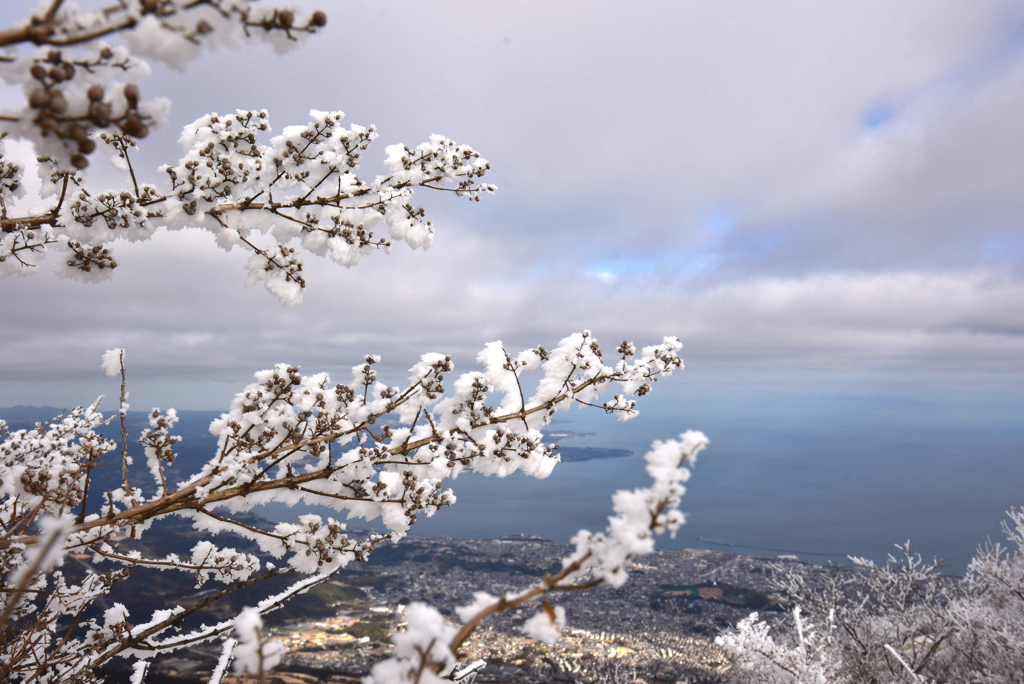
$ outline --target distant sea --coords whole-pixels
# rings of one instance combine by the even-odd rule
[[[603,530],[611,513],[610,495],[617,489],[648,485],[642,457],[653,439],[674,437],[687,428],[704,430],[712,442],[696,464],[681,507],[688,519],[675,538],[658,538],[659,549],[699,548],[772,557],[789,553],[810,561],[846,563],[850,554],[884,563],[895,544],[911,540],[912,548],[926,557],[946,560],[948,572],[962,572],[980,544],[989,538],[1006,543],[999,525],[1010,507],[1024,507],[1024,404],[959,396],[909,397],[879,394],[779,393],[769,398],[755,393],[691,398],[679,393],[660,403],[652,400],[637,419],[622,424],[598,411],[572,411],[558,414],[553,430],[593,434],[561,443],[567,446],[629,449],[637,456],[560,464],[546,481],[515,475],[502,479],[466,475],[451,483],[459,502],[414,526],[414,534],[482,538],[516,534],[540,535],[564,543],[579,529]],[[283,520],[290,514],[282,508],[264,514]]]
[[[989,537],[1002,542],[1000,523],[1007,508],[1024,505],[1024,407],[1017,401],[974,401],[967,397],[938,396],[915,398],[873,394],[777,393],[768,400],[762,393],[691,396],[678,392],[646,405],[638,418],[623,425],[599,411],[560,412],[552,430],[592,434],[562,442],[565,446],[628,449],[637,456],[560,464],[546,481],[514,475],[502,480],[469,475],[452,482],[458,504],[416,524],[414,533],[472,538],[494,538],[511,534],[532,534],[565,543],[579,528],[603,529],[611,512],[610,495],[615,489],[645,486],[648,482],[641,457],[652,439],[672,437],[689,428],[704,430],[712,442],[694,469],[683,504],[688,520],[675,539],[659,538],[659,549],[691,547],[768,556],[792,553],[808,560],[845,562],[847,554],[883,561],[896,543],[909,540],[921,555],[948,559],[950,571],[961,572],[979,544]],[[198,428],[216,414],[190,411],[186,442],[207,448]],[[299,513],[282,506],[255,511],[274,520],[288,520]],[[362,520],[351,525],[366,528]]]

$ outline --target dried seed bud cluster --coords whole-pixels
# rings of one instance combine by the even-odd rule
[[[66,263],[68,268],[82,271],[88,273],[94,270],[102,271],[106,269],[113,269],[117,267],[117,263],[109,252],[107,248],[100,245],[95,245],[91,247],[84,246],[79,242],[72,240],[67,240],[67,246],[71,253],[70,257]]]
[[[138,138],[147,136],[153,118],[139,110],[140,92],[136,84],[130,83],[121,87],[114,97],[100,83],[84,84],[98,71],[122,68],[127,69],[127,57],[117,55],[110,47],[105,47],[91,60],[74,60],[61,50],[49,50],[44,57],[35,58],[29,69],[33,84],[28,94],[27,103],[33,113],[32,122],[41,138],[55,137],[75,170],[88,167],[88,157],[96,148],[94,133],[98,130],[113,128]]]

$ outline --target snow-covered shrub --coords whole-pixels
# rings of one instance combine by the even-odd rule
[[[792,622],[775,623],[774,628],[754,614],[716,640],[734,655],[737,682],[921,683],[1007,683],[1024,681],[1024,511],[1011,510],[1004,531],[1016,548],[1013,552],[990,542],[981,547],[962,578],[937,574],[938,563],[926,563],[905,544],[898,547],[902,553],[883,568],[863,559],[853,558],[855,570],[831,566],[824,574],[777,565],[777,587],[788,594],[795,604]]]
[[[30,429],[10,431],[0,422],[0,676],[4,681],[97,682],[96,669],[117,657],[133,660],[133,682],[142,683],[154,656],[211,640],[223,643],[212,681],[218,682],[230,667],[260,676],[279,662],[283,649],[263,632],[263,615],[371,553],[382,541],[399,541],[419,518],[456,503],[445,482],[467,471],[502,477],[514,472],[546,478],[559,459],[541,434],[556,411],[587,405],[627,421],[655,382],[682,367],[679,341],[671,336],[640,350],[624,341],[609,362],[592,334],[585,330],[545,347],[509,353],[499,341],[486,345],[477,358],[482,369],[445,381],[455,365],[446,354],[427,353],[411,366],[407,384],[392,387],[376,379],[379,356],[369,355],[352,368],[352,379],[341,383],[285,363],[259,373],[210,429],[219,441],[207,463],[178,482],[168,474],[178,442],[175,411],[154,409],[140,438],[153,488],[144,491],[128,450],[126,353],[107,349],[100,367],[120,381],[120,401],[112,418],[102,416],[99,399]],[[57,251],[57,271],[89,282],[105,278],[117,267],[110,242],[148,240],[157,228],[201,227],[214,234],[220,247],[250,249],[249,282],[261,282],[286,305],[298,305],[306,284],[296,246],[349,267],[397,239],[422,249],[432,242],[433,227],[411,198],[418,187],[476,200],[495,189],[481,180],[490,167],[474,150],[437,135],[413,148],[395,144],[384,149],[388,174],[366,181],[356,176],[362,154],[378,136],[373,127],[343,126],[341,112],[311,112],[309,121],[272,135],[267,112],[256,109],[204,116],[183,130],[183,158],[161,168],[153,183],[132,162],[136,143],[164,123],[168,102],[143,99],[137,80],[148,72],[145,55],[181,68],[205,47],[266,38],[282,49],[327,25],[327,17],[236,0],[123,0],[88,13],[63,0],[49,0],[27,22],[0,33],[0,78],[25,87],[25,105],[0,117],[0,275],[31,274],[46,252]],[[609,526],[604,533],[579,532],[560,572],[502,598],[483,594],[460,612],[463,625],[450,625],[429,605],[410,605],[407,632],[395,636],[395,657],[374,667],[372,682],[428,682],[455,675],[459,648],[486,617],[539,599],[540,609],[523,627],[538,640],[555,641],[565,624],[565,610],[546,601],[547,595],[626,581],[630,559],[653,549],[653,538],[684,523],[678,506],[689,472],[686,466],[708,442],[701,433],[684,432],[678,440],[655,442],[646,459],[652,487],[615,493]],[[104,597],[135,567],[181,572],[215,588],[200,601],[137,615]],[[187,552],[154,557],[118,544],[142,536],[159,518],[181,516],[210,537],[226,531],[256,544],[273,562],[202,538]],[[271,501],[326,506],[355,519],[380,520],[384,533],[353,537],[340,519],[310,515],[264,530],[239,514]],[[182,626],[200,608],[259,582],[291,576],[292,584],[227,620],[195,628]],[[2,139],[8,135],[30,139],[38,154],[45,208],[18,215],[13,207],[25,193],[24,169],[3,154]],[[123,189],[96,190],[84,174],[96,152],[106,152],[126,175]],[[107,453],[120,462],[120,486],[100,492],[91,475]],[[87,561],[83,578],[73,580],[62,566],[70,554]],[[115,418],[121,422],[119,443],[100,432]],[[258,232],[274,236],[272,248],[252,239]],[[531,373],[535,393],[528,397],[522,379]],[[600,396],[614,384],[621,392],[606,401]],[[468,677],[476,663],[457,671]]]
[[[1004,684],[1024,682],[1024,508],[1008,511],[1009,520],[1003,522],[1003,530],[1013,547],[1009,549],[999,544],[989,542],[982,546],[969,565],[962,587],[962,596],[949,607],[958,629],[952,648],[956,648],[958,657],[954,663],[949,681],[977,682]]]

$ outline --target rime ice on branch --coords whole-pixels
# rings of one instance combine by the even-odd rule
[[[130,161],[135,139],[123,133],[103,134],[98,140],[131,175],[126,189],[91,192],[80,172],[64,169],[53,158],[41,162],[49,175],[48,192],[55,203],[49,213],[0,219],[4,237],[0,245],[0,275],[29,272],[36,267],[36,258],[52,246],[65,251],[59,273],[91,282],[108,277],[117,265],[105,243],[120,239],[131,241],[148,240],[157,228],[202,227],[215,235],[218,244],[228,251],[237,245],[252,253],[246,265],[249,285],[259,281],[286,305],[300,304],[306,283],[295,243],[314,254],[350,268],[375,249],[389,250],[393,240],[404,241],[413,248],[429,248],[435,231],[423,208],[412,205],[416,188],[444,191],[473,200],[496,189],[480,181],[490,167],[473,149],[436,135],[414,149],[395,144],[386,149],[387,174],[366,182],[355,176],[363,152],[377,137],[374,127],[342,126],[343,113],[312,111],[308,125],[286,127],[281,135],[260,142],[270,131],[267,111],[238,111],[232,115],[207,115],[185,128],[180,140],[186,155],[175,165],[163,167],[163,186],[141,183]],[[5,159],[0,149],[0,198],[6,208],[21,185],[20,169]],[[260,232],[273,236],[273,245],[258,237]],[[381,224],[388,236],[379,238],[374,231]]]
[[[305,575],[286,591],[255,606],[259,614],[325,580],[354,560],[364,560],[383,539],[401,539],[421,514],[430,516],[456,500],[443,483],[467,471],[502,477],[517,471],[545,478],[559,460],[540,432],[560,409],[597,407],[624,420],[637,416],[636,401],[625,396],[647,394],[658,379],[682,367],[679,341],[672,337],[636,352],[632,344],[620,345],[620,357],[608,366],[594,337],[586,331],[566,337],[551,350],[539,347],[512,356],[499,342],[487,345],[477,358],[484,370],[459,375],[448,394],[444,378],[455,370],[450,356],[426,353],[411,369],[406,386],[389,386],[376,379],[376,355],[353,367],[351,382],[334,384],[326,374],[303,375],[297,367],[283,364],[258,374],[210,429],[219,439],[216,451],[200,471],[183,479],[173,471],[176,414],[155,409],[141,438],[157,493],[146,498],[126,461],[124,486],[113,491],[89,493],[89,471],[117,445],[94,432],[106,423],[95,404],[33,429],[8,433],[0,446],[0,558],[6,579],[1,593],[0,652],[19,677],[41,669],[61,681],[78,677],[116,656],[142,658],[238,632],[239,663],[277,652],[252,634],[256,620],[229,621],[183,634],[168,631],[198,608],[168,607],[140,624],[132,624],[123,608],[109,610],[102,620],[82,620],[66,640],[57,636],[57,624],[64,615],[81,616],[89,604],[134,566],[190,573],[199,587],[208,582],[226,583],[225,593],[282,574]],[[521,602],[547,592],[580,588],[572,583],[592,572],[594,582],[622,583],[628,559],[653,549],[652,534],[677,528],[683,519],[676,509],[688,471],[682,466],[706,444],[700,433],[685,433],[679,442],[657,443],[647,457],[653,487],[615,495],[615,514],[605,535],[579,534],[576,549],[561,574],[511,600]],[[254,541],[278,563],[262,565],[258,557],[203,539],[187,554],[153,558],[117,548],[116,538],[143,535],[153,521],[168,514],[189,518],[196,529],[214,534],[228,531]],[[342,521],[308,514],[266,530],[238,520],[236,514],[266,502],[330,506],[351,518],[380,519],[386,532],[350,538]],[[90,553],[96,568],[115,568],[103,574],[91,569],[81,585],[68,586],[60,570],[47,574],[38,568],[60,562],[65,553]],[[124,352],[117,348],[103,355],[103,369],[124,376]],[[52,651],[27,648],[23,640],[40,636],[62,645]],[[623,392],[602,404],[600,395],[613,384]],[[474,625],[496,609],[487,606],[467,623]],[[551,627],[530,623],[539,635],[552,636]],[[100,513],[85,514],[89,500],[102,504]],[[552,625],[564,624],[564,614],[554,609]],[[531,397],[523,393],[524,384],[538,387]],[[23,630],[29,620],[38,621],[38,630]]]
[[[11,161],[0,146],[0,276],[33,273],[41,256],[56,250],[59,274],[92,283],[109,277],[118,264],[107,242],[148,240],[158,227],[208,229],[225,250],[237,245],[252,253],[246,265],[249,285],[259,282],[288,306],[300,303],[306,282],[297,246],[349,268],[375,249],[389,250],[393,241],[404,241],[413,248],[429,248],[435,231],[422,208],[412,203],[415,189],[426,188],[476,200],[496,187],[480,181],[490,167],[474,150],[436,134],[414,148],[395,144],[384,149],[387,174],[368,180],[356,177],[362,154],[377,137],[374,127],[342,126],[343,113],[312,111],[310,123],[286,127],[279,136],[271,137],[267,112],[256,109],[204,116],[184,129],[180,140],[186,155],[149,182],[130,159],[138,140],[166,121],[169,101],[143,99],[136,81],[150,72],[139,56],[151,56],[181,68],[204,47],[235,44],[250,39],[268,39],[285,49],[327,24],[326,14],[318,11],[307,16],[242,0],[131,0],[89,13],[55,0],[48,9],[21,26],[0,33],[0,46],[40,45],[32,55],[0,55],[0,78],[26,88],[23,108],[1,113],[2,134],[33,140],[48,207],[17,217],[8,208],[23,192],[23,168]],[[91,155],[105,151],[126,175],[123,188],[90,188],[84,173]],[[129,47],[105,45],[102,38],[124,33]]]
[[[604,535],[582,530],[574,537],[575,552],[562,560],[563,569],[554,576],[548,575],[531,587],[499,597],[477,591],[473,603],[456,610],[464,625],[458,630],[446,624],[440,612],[423,604],[410,605],[407,630],[396,643],[395,656],[375,666],[367,684],[404,684],[437,683],[451,676],[461,646],[485,619],[495,614],[516,608],[530,601],[542,598],[542,608],[522,625],[523,634],[551,645],[557,640],[566,624],[566,614],[561,606],[552,607],[544,597],[551,593],[585,590],[604,584],[621,587],[627,577],[626,566],[636,556],[654,551],[653,536],[668,531],[672,536],[685,519],[678,508],[690,472],[684,465],[692,463],[709,442],[701,432],[687,431],[677,440],[655,441],[645,458],[648,472],[654,481],[651,487],[629,491],[621,490],[613,495],[614,512]]]
[[[22,108],[3,113],[4,130],[36,141],[38,154],[58,159],[79,170],[87,166],[99,133],[119,131],[137,138],[145,137],[152,126],[163,122],[169,102],[165,100],[143,100],[136,81],[150,73],[144,58],[155,58],[181,70],[206,48],[269,41],[280,52],[291,48],[327,24],[327,16],[319,10],[306,15],[245,0],[120,0],[90,11],[82,11],[72,2],[49,0],[28,20],[12,28],[0,31],[0,45],[9,51],[0,57],[0,79],[24,87],[26,99]],[[107,44],[104,40],[124,36],[127,47]],[[16,51],[20,45],[36,47],[31,54]]]

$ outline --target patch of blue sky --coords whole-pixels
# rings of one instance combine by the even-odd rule
[[[685,255],[677,261],[674,269],[679,276],[684,277],[691,277],[703,275],[710,273],[718,268],[722,262],[722,256],[716,252],[706,251],[700,253]]]
[[[616,257],[597,260],[589,263],[584,270],[587,274],[607,282],[614,282],[624,278],[642,277],[658,273],[663,275],[674,274],[681,277],[693,276],[713,270],[721,260],[713,251],[695,251],[675,252],[661,255],[657,258],[635,257]]]
[[[864,112],[861,117],[861,125],[864,130],[872,130],[884,126],[894,118],[895,113],[891,105],[886,102],[880,102],[873,105]]]
[[[612,257],[591,262],[587,267],[587,272],[596,275],[604,275],[616,277],[626,275],[640,275],[653,273],[659,266],[659,259],[647,257]]]
[[[775,253],[781,248],[783,241],[782,235],[778,230],[761,229],[749,232],[733,242],[731,246],[734,251],[744,254],[753,255],[763,255]]]
[[[701,220],[702,227],[709,233],[715,236],[720,236],[732,229],[737,224],[737,216],[723,207],[714,206],[707,209],[702,213]]]
[[[1010,257],[1019,257],[1024,256],[1024,236],[998,239],[988,239],[981,242],[980,247],[980,251],[983,257],[987,258],[996,259]]]
[[[615,282],[626,279],[649,276],[688,278],[706,276],[721,268],[727,262],[741,262],[752,259],[759,261],[762,257],[775,253],[780,249],[782,240],[777,230],[736,231],[739,221],[734,212],[720,205],[709,205],[698,216],[699,225],[704,234],[693,247],[663,252],[656,257],[631,255],[599,257],[587,262],[581,271],[606,282]]]

